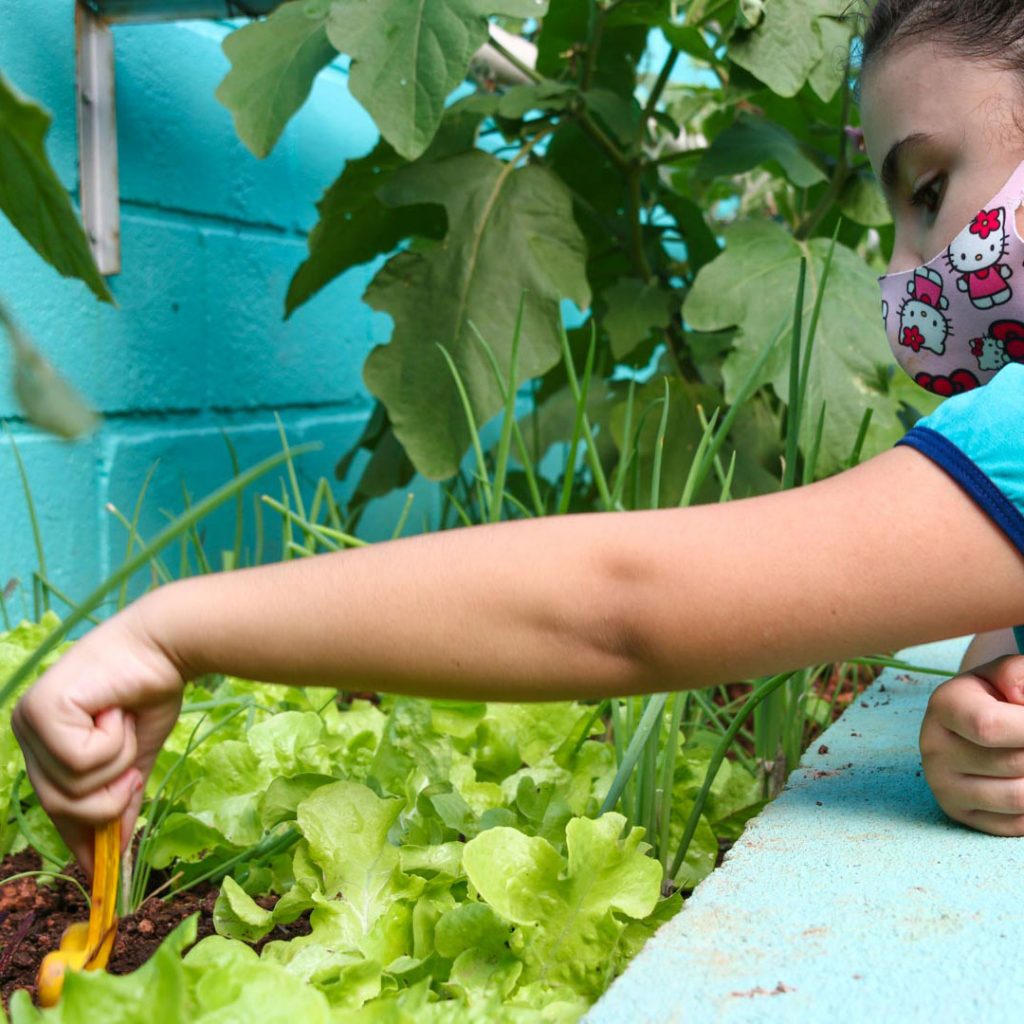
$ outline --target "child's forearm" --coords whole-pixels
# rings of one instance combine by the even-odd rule
[[[618,516],[573,516],[450,531],[262,567],[192,578],[160,588],[137,604],[150,634],[181,663],[188,677],[216,671],[266,681],[475,699],[532,700],[626,692],[643,688],[640,661],[630,653],[624,618],[615,613],[620,596],[600,550],[623,532]]]
[[[999,529],[945,473],[918,453],[901,447],[817,485],[724,505],[656,511],[553,517],[451,531],[293,562],[186,580],[160,589],[139,603],[148,633],[192,675],[218,671],[263,680],[483,700],[543,700],[673,690],[747,678],[1007,625],[1024,619],[1024,581],[1020,556]],[[923,524],[942,523],[941,545]]]

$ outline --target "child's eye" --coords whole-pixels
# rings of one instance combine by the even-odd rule
[[[940,175],[930,179],[913,191],[910,198],[910,205],[927,209],[932,214],[936,213],[942,197],[942,189],[944,182],[944,176]]]

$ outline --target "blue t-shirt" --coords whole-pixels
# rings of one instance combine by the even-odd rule
[[[998,372],[985,386],[948,398],[935,412],[919,421],[897,444],[913,447],[937,463],[988,513],[1024,555],[1024,364],[1011,363]],[[1019,651],[1024,654],[1024,626],[1018,626],[1014,631]]]

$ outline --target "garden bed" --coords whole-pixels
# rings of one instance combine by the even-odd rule
[[[109,970],[69,977],[63,996],[66,1014],[86,1013],[99,997],[119,1007],[109,1024],[133,1024],[146,1018],[139,1001],[156,984],[179,990],[187,1020],[202,1020],[214,994],[238,987],[257,1013],[261,990],[271,991],[283,1021],[304,1006],[315,1020],[376,1020],[381,1012],[447,1023],[479,1012],[487,1022],[573,1022],[586,1010],[717,863],[765,801],[752,731],[715,730],[750,718],[752,700],[776,683],[719,688],[707,694],[668,694],[601,702],[530,704],[472,703],[280,686],[221,676],[199,679],[187,688],[181,718],[153,769],[123,897],[125,907]],[[39,1020],[29,1002],[41,958],[58,946],[67,924],[87,918],[85,894],[72,882],[21,878],[0,887],[0,979],[5,1004],[18,1024]],[[20,752],[8,734],[6,849],[21,850],[0,863],[0,879],[41,867],[32,845],[54,866],[69,856],[20,771]],[[795,735],[812,736],[820,718],[835,718],[874,673],[852,664],[796,680],[805,695],[793,704]],[[14,663],[40,643],[55,619],[0,634],[0,656]],[[653,788],[671,781],[670,800]]]
[[[24,877],[0,886],[0,995],[5,1012],[14,989],[26,989],[35,1001],[36,995],[36,975],[43,957],[57,948],[67,926],[88,917],[88,906],[81,891],[71,883],[58,879],[49,884],[39,884],[35,878]],[[197,934],[199,939],[215,934],[213,914],[220,887],[210,883],[201,884],[166,901],[157,895],[146,900],[137,911],[119,921],[117,936],[107,970],[113,974],[127,974],[148,961],[164,939],[183,921],[194,913],[199,913]],[[28,849],[6,857],[0,864],[0,879],[43,868],[41,858],[34,850]],[[289,925],[279,924],[253,947],[258,952],[268,941],[285,940],[310,933],[308,912]],[[263,896],[256,899],[258,905],[269,910],[277,903],[277,896]],[[74,864],[66,872],[82,884],[86,885],[84,873]]]

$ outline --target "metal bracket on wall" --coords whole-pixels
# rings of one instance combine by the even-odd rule
[[[136,24],[191,19],[255,18],[271,13],[283,0],[77,0],[75,18],[77,57],[76,83],[79,139],[80,201],[84,225],[99,271],[107,276],[121,272],[117,131],[116,124],[114,45],[112,27],[118,24]],[[471,72],[479,71],[492,89],[495,84],[519,84],[529,81],[515,65],[485,43],[474,59]],[[494,25],[490,33],[531,67],[536,63],[536,47]]]
[[[244,2],[205,0],[78,0],[75,9],[76,61],[76,84],[81,212],[84,226],[100,273],[108,276],[121,273],[118,155],[116,117],[113,24],[138,23],[196,18],[252,17],[269,13],[281,0],[248,0]]]
[[[79,153],[80,197],[83,223],[99,270],[103,275],[115,275],[121,270],[117,140],[115,107],[113,38],[110,26],[80,2],[76,7],[75,23],[77,59],[76,85]]]

